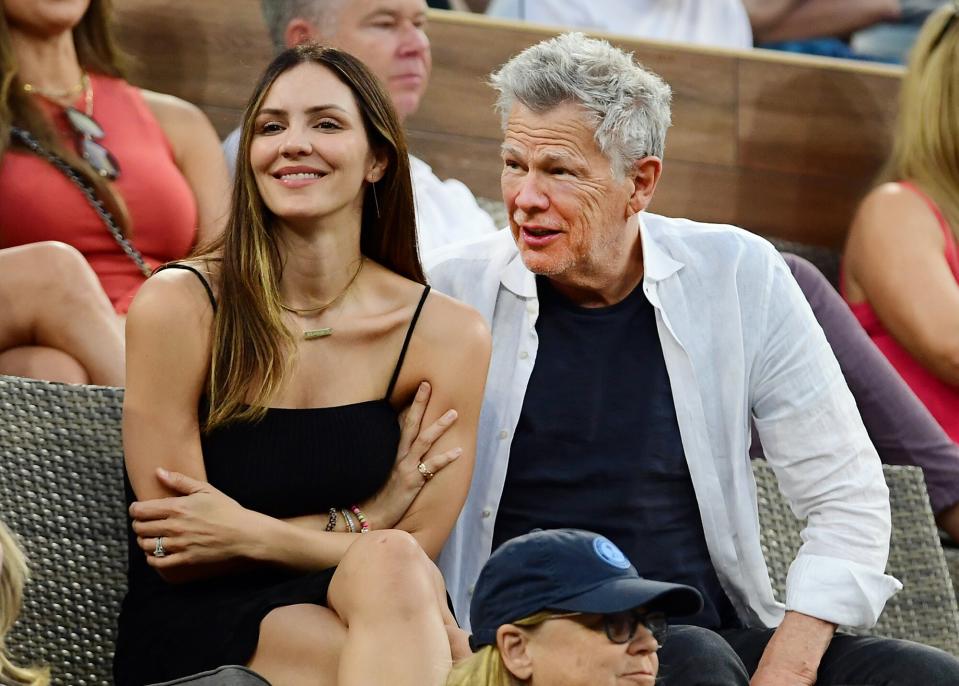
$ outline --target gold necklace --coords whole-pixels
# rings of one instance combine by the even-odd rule
[[[343,298],[357,278],[365,262],[365,257],[361,257],[359,265],[351,278],[344,288],[333,298],[327,302],[317,306],[305,308],[295,308],[287,305],[281,302],[280,307],[286,311],[301,316],[308,316],[312,314],[319,314]],[[304,340],[310,340],[331,336],[334,331],[332,327],[324,327],[319,329],[303,330]]]
[[[81,79],[77,84],[63,91],[53,91],[48,89],[42,88],[30,83],[23,83],[22,88],[26,93],[38,95],[54,101],[61,100],[74,97],[84,91],[87,86],[88,80],[87,73],[81,69]]]

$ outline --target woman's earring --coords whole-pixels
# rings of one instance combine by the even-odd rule
[[[374,203],[376,214],[378,219],[381,217],[376,190],[376,182],[371,180],[372,191],[374,199]]]

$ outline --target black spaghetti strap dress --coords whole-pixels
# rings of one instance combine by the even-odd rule
[[[341,406],[304,409],[270,408],[261,422],[229,425],[203,435],[201,441],[208,482],[247,508],[278,518],[324,513],[330,506],[345,507],[371,497],[386,483],[394,462],[400,432],[396,414],[389,403],[415,324],[430,289],[427,285],[417,307],[384,398]],[[228,664],[247,664],[256,650],[261,620],[276,607],[306,603],[326,605],[327,592],[335,567],[307,574],[272,566],[188,584],[169,585],[148,565],[131,529],[129,536],[129,589],[121,608],[114,671],[116,685],[137,686],[174,679]],[[206,286],[215,310],[216,303],[203,275],[184,265],[175,266],[192,270]],[[128,504],[135,499],[128,478],[126,492]]]

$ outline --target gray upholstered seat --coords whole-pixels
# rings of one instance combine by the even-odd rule
[[[883,470],[889,487],[893,528],[887,572],[902,581],[904,588],[889,601],[875,628],[867,633],[889,637],[910,639],[941,648],[959,657],[959,610],[920,469],[916,467],[884,465]],[[795,518],[779,489],[772,469],[764,460],[753,460],[753,470],[757,485],[763,548],[773,585],[779,599],[784,597],[785,580],[789,565],[801,543],[800,532],[803,524]]]
[[[22,613],[9,639],[10,649],[20,662],[50,664],[54,683],[75,686],[112,683],[112,664],[117,616],[126,585],[127,550],[120,428],[122,389],[56,384],[0,376],[0,516],[21,539],[32,569],[32,579],[27,585]]]

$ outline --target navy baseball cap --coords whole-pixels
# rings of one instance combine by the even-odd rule
[[[629,610],[641,606],[673,616],[694,615],[702,609],[703,601],[699,591],[689,586],[644,579],[616,545],[600,534],[576,529],[537,530],[504,543],[487,561],[475,585],[470,608],[472,631],[470,641],[474,650],[495,643],[498,627],[546,610],[607,614]]]

